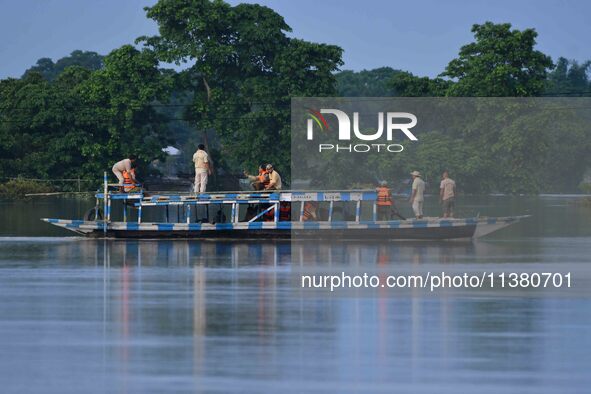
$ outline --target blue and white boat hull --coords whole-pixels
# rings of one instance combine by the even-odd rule
[[[240,238],[325,239],[358,240],[363,239],[387,240],[422,239],[466,239],[482,237],[519,221],[528,216],[511,216],[513,217],[451,219],[429,218],[417,220],[370,221],[348,222],[341,221],[323,222],[267,222],[209,223],[164,223],[110,222],[106,224],[101,221],[91,221],[56,219],[43,219],[44,221],[86,236],[116,238],[184,238],[217,239]]]

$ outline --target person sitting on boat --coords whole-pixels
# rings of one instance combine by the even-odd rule
[[[127,193],[131,192],[137,189],[138,188],[136,186],[137,182],[135,174],[135,162],[134,164],[130,170],[131,171],[123,171],[123,191]]]
[[[208,180],[208,175],[212,174],[209,157],[208,153],[205,150],[205,144],[199,144],[197,150],[193,156],[193,161],[195,165],[195,174],[194,193],[205,193]]]
[[[291,203],[288,201],[283,201],[281,202],[280,203],[280,211],[279,220],[282,221],[290,221],[291,219]]]
[[[420,172],[415,170],[411,174],[413,178],[412,189],[410,200],[416,219],[423,219],[423,208],[424,198],[425,182],[421,178]]]
[[[282,188],[282,182],[281,177],[277,171],[275,171],[272,164],[267,164],[266,169],[269,176],[269,181],[268,185],[265,186],[265,190],[281,190]]]
[[[386,181],[381,181],[379,186],[376,188],[377,194],[377,199],[376,203],[377,207],[378,220],[392,220],[393,216],[396,216],[405,221],[405,219],[399,212],[396,208],[391,192]]]
[[[318,207],[318,203],[314,201],[305,201],[304,204],[303,215],[302,220],[305,221],[316,221],[318,220],[317,211]]]
[[[259,172],[256,176],[248,174],[245,170],[244,175],[251,181],[252,181],[251,185],[254,190],[262,190],[266,188],[270,181],[268,172],[267,172],[265,164],[261,164],[259,167]]]
[[[112,171],[117,178],[119,185],[124,185],[124,179],[123,172],[125,171],[130,172],[136,161],[137,157],[134,155],[129,155],[128,158],[122,160],[114,164],[112,168]],[[135,176],[133,176],[133,180],[135,181]]]

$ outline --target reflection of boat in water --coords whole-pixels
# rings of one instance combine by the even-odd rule
[[[96,194],[97,201],[93,217],[88,217],[83,220],[55,219],[42,219],[47,222],[86,236],[124,238],[195,238],[204,239],[253,238],[358,240],[458,239],[468,239],[483,236],[515,223],[528,216],[496,217],[481,217],[450,219],[434,218],[399,220],[377,220],[376,191],[325,191],[319,192],[297,191],[246,192],[147,195],[142,191],[125,193],[114,191],[119,189],[119,185],[108,185],[105,181],[104,190]],[[152,221],[144,221],[146,208],[160,212],[162,218]],[[306,220],[305,208],[308,203],[315,204],[316,211],[315,220]],[[112,220],[113,205],[122,204],[122,220]],[[212,208],[218,212],[214,215],[209,215]]]

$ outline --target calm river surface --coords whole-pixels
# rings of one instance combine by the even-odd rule
[[[0,202],[3,220],[0,229],[0,393],[150,393],[277,392],[540,393],[589,393],[591,385],[591,299],[582,280],[591,259],[591,208],[575,204],[573,197],[489,197],[460,199],[460,213],[490,215],[533,214],[532,218],[485,239],[472,242],[438,242],[374,244],[337,243],[308,245],[268,242],[112,241],[81,239],[38,221],[39,217],[80,217],[93,201],[52,199],[16,203]],[[479,291],[430,295],[420,291],[398,292],[393,289],[370,295],[315,293],[295,286],[295,270],[334,268],[345,271],[380,267],[416,271],[428,266],[431,271],[494,270],[512,271],[540,267],[556,271],[573,270],[573,292]],[[435,214],[434,204],[427,207]]]

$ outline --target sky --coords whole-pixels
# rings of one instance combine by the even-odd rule
[[[442,72],[449,61],[457,56],[460,47],[472,41],[471,25],[485,21],[508,22],[518,29],[534,27],[539,34],[537,48],[555,60],[560,56],[581,61],[591,59],[589,40],[591,36],[591,1],[585,0],[462,0],[390,0],[260,0],[255,2],[269,6],[282,15],[293,30],[291,36],[317,42],[336,44],[344,49],[344,69],[359,70],[386,66],[412,72],[416,75],[433,77]],[[157,24],[146,18],[143,7],[154,4],[155,0],[0,0],[0,78],[19,77],[40,58],[48,57],[56,60],[77,49],[93,51],[104,54],[124,44],[133,43],[138,36],[157,34]],[[231,4],[245,2],[230,0]]]

